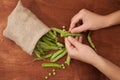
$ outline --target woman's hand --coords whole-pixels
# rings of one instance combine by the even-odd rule
[[[86,45],[81,43],[82,39],[81,38],[78,40],[75,39],[71,37],[67,37],[69,38],[65,38],[65,43],[68,53],[70,57],[84,62],[88,63],[92,65],[102,72],[103,73],[109,78],[112,80],[120,80],[120,76],[119,78],[120,74],[120,67],[117,66],[106,59],[96,54],[96,53],[93,49]]]
[[[98,14],[92,12],[85,9],[80,10],[73,18],[72,18],[70,26],[69,31],[73,33],[77,33],[88,30],[95,30],[106,27],[107,26],[109,25],[107,23],[108,19],[107,21],[107,16],[98,15]],[[83,24],[79,26],[76,26],[77,23],[78,25],[79,21],[82,21]]]
[[[67,37],[69,38],[65,38],[65,45],[67,49],[69,56],[73,58],[90,64],[97,68],[99,70],[109,78],[112,80],[120,80],[120,67],[115,65],[115,64],[112,63],[108,60],[97,54],[96,53],[92,48],[86,45],[81,43],[82,42],[82,38],[76,39],[71,37]],[[106,27],[117,24],[120,24],[120,10],[117,11],[108,15],[104,16],[99,15],[89,11],[85,9],[82,10],[72,18],[69,31],[71,31],[73,33],[77,33],[88,30],[95,30]],[[81,19],[83,23],[83,24],[77,27],[75,26]]]
[[[69,56],[75,59],[85,62],[90,64],[94,64],[94,62],[98,55],[96,53],[92,48],[86,45],[81,43],[82,41],[82,37],[79,38],[79,40],[77,40],[71,37],[67,37],[69,38],[65,38],[65,43]]]

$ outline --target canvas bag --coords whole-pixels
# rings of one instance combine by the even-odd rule
[[[18,45],[26,52],[31,55],[33,51],[38,40],[51,29],[49,28],[36,17],[30,10],[26,8],[22,5],[21,1],[18,1],[18,3],[16,7],[9,16],[8,19],[7,26],[5,30],[3,31],[3,35],[8,38],[12,40]]]

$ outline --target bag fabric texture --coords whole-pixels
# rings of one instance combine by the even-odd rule
[[[48,27],[41,21],[28,9],[23,6],[21,1],[18,1],[18,3],[16,7],[8,17],[8,19],[7,26],[3,32],[3,35],[8,38],[12,40],[18,45],[26,52],[31,55],[32,54],[36,44],[39,39],[51,29]]]

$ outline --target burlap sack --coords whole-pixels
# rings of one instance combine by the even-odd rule
[[[6,28],[3,33],[4,36],[12,40],[17,44],[25,51],[29,54],[31,55],[37,42],[41,37],[42,36],[50,30],[50,28],[49,28],[38,19],[31,11],[24,7],[23,6],[21,2],[22,1],[19,1],[16,7],[9,16],[8,19],[7,27]]]

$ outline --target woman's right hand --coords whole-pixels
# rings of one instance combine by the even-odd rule
[[[108,18],[105,16],[99,15],[90,11],[86,10],[87,9],[83,9],[81,10],[72,18],[70,26],[69,31],[73,33],[77,33],[88,30],[96,30],[107,26],[107,23],[106,25],[107,22],[105,22],[109,20],[105,20]],[[83,24],[77,27],[76,28],[76,24],[80,21],[82,21]]]

